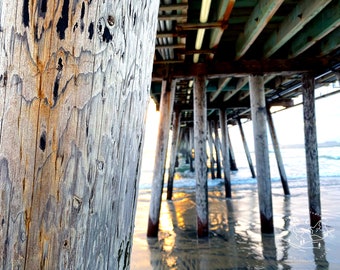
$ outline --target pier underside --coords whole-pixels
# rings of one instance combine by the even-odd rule
[[[253,178],[257,175],[262,233],[273,233],[270,178],[270,170],[268,165],[267,122],[270,128],[270,134],[275,143],[275,131],[269,115],[271,106],[281,106],[285,109],[295,105],[294,98],[303,94],[304,100],[305,138],[307,169],[309,189],[311,227],[321,226],[321,213],[317,154],[314,100],[314,92],[317,87],[334,85],[340,81],[340,4],[339,0],[285,0],[254,1],[248,0],[205,0],[179,1],[163,0],[160,5],[151,90],[151,96],[163,115],[176,115],[180,120],[180,136],[175,137],[176,140],[184,140],[189,149],[200,156],[195,156],[196,175],[197,195],[198,235],[208,230],[201,221],[207,218],[205,194],[206,190],[206,175],[201,172],[206,166],[206,153],[197,148],[207,141],[211,145],[220,149],[224,173],[226,196],[231,197],[229,176],[230,172],[228,164],[232,164],[232,150],[228,141],[228,125],[239,125],[242,133],[242,119],[253,120],[256,161],[256,174],[245,141],[244,145]],[[164,179],[158,172],[161,168],[155,168],[155,175],[153,181],[153,194],[157,194],[157,199],[153,196],[151,209],[159,209],[150,211],[148,236],[157,236],[160,202],[160,194]],[[289,189],[280,154],[278,142],[276,142],[275,151],[285,195],[289,195]],[[161,99],[167,92],[171,92],[173,97],[168,108],[162,110]],[[158,151],[166,149],[168,139],[163,137],[158,140]],[[221,139],[217,138],[216,131],[212,137],[214,127],[220,128]],[[171,127],[171,120],[167,118],[168,123]],[[164,169],[164,164],[157,164]],[[179,145],[175,141],[171,145]],[[329,95],[337,93],[333,91]]]

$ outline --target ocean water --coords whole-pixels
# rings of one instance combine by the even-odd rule
[[[151,194],[152,166],[144,166],[141,176],[135,224],[131,262],[131,269],[317,269],[340,269],[340,147],[322,147],[318,148],[321,191],[322,221],[323,225],[322,231],[311,231],[309,227],[309,221],[305,158],[304,148],[287,148],[281,149],[291,195],[284,196],[276,164],[274,153],[270,150],[273,207],[275,235],[265,235],[260,233],[260,226],[256,179],[252,179],[248,165],[243,152],[235,152],[238,171],[232,173],[232,199],[224,199],[224,185],[222,179],[208,179],[209,211],[209,239],[198,239],[196,233],[195,174],[189,171],[185,164],[181,164],[181,173],[176,173],[176,178],[174,182],[174,196],[172,201],[166,201],[166,181],[165,184],[161,208],[159,237],[155,239],[146,237],[148,214]],[[255,166],[255,159],[253,155],[253,161]]]

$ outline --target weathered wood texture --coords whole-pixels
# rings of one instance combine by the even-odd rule
[[[53,1],[3,0],[0,4],[0,219],[0,269],[125,269],[129,267],[129,258],[133,228],[146,111],[150,86],[158,10],[158,0],[96,1],[58,0]]]
[[[157,154],[155,158],[153,177],[151,196],[149,215],[147,237],[158,237],[159,221],[161,204],[163,187],[164,183],[164,177],[166,158],[167,153],[172,111],[173,109],[173,105],[174,89],[171,89],[171,91],[167,91],[167,82],[163,80],[162,87],[162,94],[160,106],[160,113],[159,128],[156,149]]]
[[[253,127],[256,162],[257,180],[261,226],[261,233],[273,233],[274,229],[273,224],[273,214],[272,199],[271,184],[269,158],[266,118],[266,106],[264,90],[264,82],[262,76],[250,76],[249,77],[250,90],[251,112]]]
[[[222,137],[222,145],[221,150],[222,148],[223,162],[224,181],[225,183],[225,194],[226,198],[231,198],[232,194],[231,193],[231,181],[230,168],[229,149],[228,138],[228,133],[227,128],[228,130],[227,122],[227,118],[226,111],[224,110],[220,110],[219,113],[220,121],[220,125]]]
[[[194,80],[194,138],[195,160],[196,191],[196,198],[197,220],[197,231],[198,237],[207,237],[209,232],[208,207],[208,197],[207,174],[207,167],[206,146],[207,114],[206,108],[207,100],[205,92],[205,86],[206,78],[202,76],[197,76]]]
[[[315,106],[315,84],[314,77],[310,74],[304,74],[302,78],[303,100],[304,129],[305,137],[305,144],[306,166],[307,173],[308,191],[309,204],[310,224],[313,228],[321,228],[321,211],[320,190],[319,167],[318,158],[317,135],[316,125]]]
[[[173,189],[173,185],[175,170],[176,161],[178,146],[180,126],[180,120],[181,114],[179,110],[175,110],[173,114],[173,118],[172,123],[173,121],[172,132],[171,150],[170,159],[169,170],[167,186],[167,200],[171,200],[172,199]]]
[[[276,133],[272,115],[268,106],[267,107],[267,117],[268,125],[271,137],[275,155],[282,185],[283,189],[285,195],[290,195],[290,193],[286,174],[284,166],[280,149],[278,139]]]
[[[253,179],[254,178],[256,177],[254,168],[250,153],[246,138],[244,132],[242,124],[240,118],[237,118],[237,122],[239,127],[240,133],[242,140],[244,148],[248,163],[251,173]]]

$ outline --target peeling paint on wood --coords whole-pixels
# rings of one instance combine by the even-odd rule
[[[128,269],[140,166],[141,150],[143,143],[145,116],[150,85],[159,1],[143,1],[131,0],[114,2],[63,0],[58,1],[4,0],[0,5],[1,14],[0,51],[0,237],[0,269]],[[103,27],[103,32],[95,31],[99,21]]]

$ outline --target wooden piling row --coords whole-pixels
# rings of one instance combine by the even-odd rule
[[[220,117],[219,121],[222,138],[220,143],[217,121],[211,121],[207,124],[205,83],[206,79],[204,76],[197,76],[194,81],[194,127],[189,128],[183,137],[190,159],[190,170],[193,171],[195,166],[196,190],[197,232],[198,237],[208,237],[208,197],[207,174],[207,155],[206,142],[208,138],[211,173],[212,178],[221,178],[221,159],[223,162],[223,166],[225,185],[225,193],[227,198],[231,198],[231,187],[230,170],[237,170],[235,159],[228,132],[226,109],[220,109]],[[283,188],[285,196],[290,194],[286,175],[271,113],[266,105],[263,76],[249,75],[251,110],[254,137],[257,177],[261,232],[270,234],[274,233],[272,197],[267,132],[266,122],[268,124]],[[310,223],[313,228],[321,228],[321,214],[319,174],[316,133],[314,94],[314,79],[312,75],[306,73],[303,77],[303,93],[305,132],[305,137]],[[153,237],[158,235],[159,218],[167,145],[174,91],[167,92],[163,84],[161,104],[161,118],[157,145],[158,153],[155,164],[148,230],[148,236]],[[174,171],[179,138],[180,114],[177,110],[173,117],[173,125],[172,148],[169,172],[167,199],[171,201],[172,195]],[[255,178],[255,173],[253,165],[240,118],[236,118],[239,128],[252,177]],[[215,169],[215,156],[216,158],[216,172]],[[193,154],[194,156],[194,168],[193,165]]]

